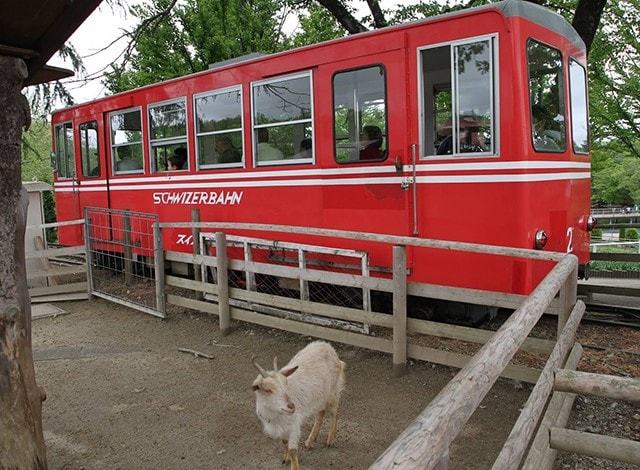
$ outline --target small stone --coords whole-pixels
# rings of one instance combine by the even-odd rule
[[[183,411],[184,409],[185,408],[177,404],[174,404],[169,406],[169,410],[174,411]]]
[[[640,422],[640,414],[634,414],[633,417],[634,420],[639,420]]]
[[[227,451],[224,449],[222,449],[216,452],[217,455],[221,455],[225,453]]]
[[[611,409],[615,409],[618,405],[618,403],[614,402],[610,404],[609,407]]]

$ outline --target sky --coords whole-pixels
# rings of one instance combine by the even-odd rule
[[[79,27],[69,40],[83,59],[86,70],[88,76],[96,75],[111,63],[117,59],[127,45],[126,38],[122,39],[104,51],[99,51],[122,35],[123,29],[132,29],[135,25],[134,19],[123,12],[121,8],[112,8],[106,2],[102,2],[101,6]],[[67,87],[76,102],[81,103],[93,100],[106,95],[107,91],[99,79],[90,81],[86,83],[76,83],[77,77],[68,79]],[[71,68],[70,64],[56,55],[48,62],[52,65]],[[292,16],[285,26],[285,31],[292,32],[298,27],[298,20]],[[358,9],[358,14],[363,15],[369,13],[365,0],[354,2]],[[380,3],[383,9],[388,9],[399,3],[413,3],[394,0],[381,0]],[[128,4],[142,3],[139,1],[127,1]]]

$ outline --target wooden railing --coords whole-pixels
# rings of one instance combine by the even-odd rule
[[[578,259],[572,255],[566,255],[473,358],[443,389],[413,422],[369,468],[376,469],[423,469],[446,468],[451,444],[527,337],[559,290],[564,309],[559,319],[560,335],[549,360],[539,379],[525,408],[494,468],[518,468],[524,451],[543,411],[550,392],[549,381],[553,379],[553,373],[565,363],[566,356],[573,346],[576,330],[584,311],[584,303],[575,301],[575,282]],[[564,314],[571,305],[570,316]]]

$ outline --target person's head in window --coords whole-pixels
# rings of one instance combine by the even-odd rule
[[[312,158],[312,138],[305,138],[300,141],[299,148],[299,152],[293,158]]]
[[[231,140],[228,136],[224,135],[218,137],[215,142],[215,146],[216,152],[218,156],[218,163],[236,163],[240,161],[240,154],[237,149],[233,145]]]
[[[535,149],[539,151],[560,151],[563,147],[561,144],[562,133],[557,130],[558,125],[554,120],[552,114],[545,108],[541,105],[532,105],[532,130]]]
[[[172,155],[167,161],[167,171],[176,171],[182,169],[181,166],[181,161],[179,157],[175,155]]]
[[[175,157],[175,158],[178,163],[178,170],[182,170],[182,169],[186,168],[188,156],[187,149],[184,147],[178,147],[174,150],[174,154],[171,158]]]
[[[360,135],[360,142],[363,147],[360,151],[360,160],[369,160],[380,159],[384,157],[384,152],[381,148],[383,143],[383,137],[381,129],[377,126],[373,125],[364,126]]]

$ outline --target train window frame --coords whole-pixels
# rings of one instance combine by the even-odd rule
[[[383,63],[372,63],[365,65],[338,70],[333,73],[331,79],[332,113],[333,158],[335,162],[341,165],[352,164],[366,164],[383,162],[387,160],[389,156],[389,114],[387,68]],[[337,142],[336,134],[335,79],[337,75],[346,73],[355,72],[376,67],[381,68],[384,73],[383,77],[384,93],[385,125],[385,132],[383,135],[386,145],[382,158],[358,160],[342,161],[338,161]],[[357,125],[359,128],[359,120],[357,117]]]
[[[90,179],[93,178],[100,178],[101,172],[100,145],[100,140],[98,124],[97,120],[93,119],[79,124],[78,128],[80,148],[80,162],[82,177]],[[91,175],[91,171],[85,172],[85,160],[88,165],[86,169],[90,169],[90,157],[86,159],[85,153],[85,149],[83,135],[88,129],[83,129],[83,127],[92,124],[96,127],[90,128],[96,132],[96,145],[97,169],[98,173],[95,175]]]
[[[582,155],[589,155],[591,150],[591,132],[589,122],[589,116],[588,81],[587,69],[576,59],[570,56],[569,61],[568,81],[569,83],[569,110],[571,122],[571,133],[572,149],[575,154]],[[584,79],[584,96],[583,96],[586,114],[586,127],[587,135],[586,144],[587,148],[586,151],[580,151],[576,150],[575,131],[574,122],[575,124],[573,103],[574,103],[573,95],[574,87],[574,81],[572,80],[571,67],[575,64],[582,70]]]
[[[147,134],[148,149],[149,169],[150,173],[154,174],[173,175],[171,174],[190,172],[190,167],[189,136],[190,130],[189,126],[188,105],[187,96],[177,97],[157,102],[147,104],[147,119],[148,125],[146,130]],[[184,104],[185,127],[185,132],[183,136],[152,139],[152,127],[151,111],[156,108],[181,102]],[[178,145],[183,143],[187,153],[186,158],[186,168],[182,168],[177,170],[159,170],[154,152],[154,146],[171,145]]]
[[[525,46],[525,57],[527,69],[527,98],[529,110],[530,125],[529,132],[531,146],[535,153],[546,154],[551,154],[562,155],[566,153],[568,149],[567,141],[568,137],[567,126],[567,105],[566,84],[567,76],[565,68],[565,58],[560,49],[539,39],[532,37],[528,37]],[[536,43],[558,53],[560,58],[562,76],[560,82],[563,91],[559,94],[563,101],[563,109],[564,137],[562,141],[564,145],[560,150],[538,149],[536,146],[536,138],[534,134],[534,129],[533,104],[531,100],[531,66],[529,58],[529,47],[532,42]]]
[[[244,104],[244,92],[243,85],[241,84],[218,89],[214,89],[194,94],[192,98],[193,114],[193,130],[195,150],[196,166],[196,170],[205,170],[231,168],[246,168],[246,162]],[[234,91],[238,91],[240,96],[240,128],[228,129],[218,131],[198,132],[197,119],[197,111],[196,102],[198,98],[226,93]],[[229,133],[241,131],[241,161],[232,163],[216,163],[200,165],[200,154],[198,142],[199,137]]]
[[[144,144],[144,138],[145,124],[142,111],[142,106],[137,106],[133,107],[127,108],[112,111],[108,113],[109,125],[109,134],[110,154],[112,168],[111,169],[112,176],[119,176],[135,174],[144,174],[146,171],[146,162]],[[112,116],[126,113],[136,111],[140,114],[140,122],[141,126],[140,135],[140,140],[137,142],[128,142],[125,144],[114,144],[113,139]],[[131,145],[140,145],[142,156],[142,168],[133,170],[122,170],[118,171],[115,159],[114,147],[130,146]]]
[[[424,45],[416,48],[416,62],[418,109],[418,134],[419,160],[454,160],[482,158],[500,158],[500,144],[501,140],[500,125],[501,120],[500,111],[501,67],[500,60],[500,35],[497,31],[496,32],[454,40]],[[492,133],[490,150],[483,152],[456,152],[459,146],[459,137],[453,140],[452,154],[437,154],[435,148],[433,154],[427,154],[425,142],[427,135],[426,129],[427,125],[426,113],[434,110],[425,107],[425,89],[423,57],[422,53],[427,50],[443,47],[448,47],[450,56],[450,76],[449,80],[451,93],[451,116],[459,116],[459,96],[457,74],[458,69],[455,60],[457,47],[489,40],[491,63],[491,84],[489,97],[491,117],[491,129]],[[454,122],[452,136],[459,133],[459,122]],[[442,85],[437,83],[433,86]]]
[[[77,176],[75,144],[75,132],[73,126],[73,121],[70,120],[59,123],[54,126],[55,148],[56,175],[58,180],[75,180],[76,176]],[[59,128],[67,129],[67,128],[71,130],[71,154],[69,154],[67,135],[65,131],[64,148],[64,159],[66,174],[65,176],[61,176],[60,170],[61,164],[61,160],[59,152],[60,148],[60,141],[58,131]],[[71,168],[73,171],[72,175],[68,172],[70,168],[69,164],[70,160],[72,163]]]
[[[252,160],[254,167],[309,164],[313,165],[316,163],[315,140],[315,117],[314,94],[314,79],[313,70],[307,70],[307,71],[277,76],[266,79],[251,82],[250,96],[251,128]],[[255,105],[254,92],[255,88],[267,84],[275,83],[304,77],[308,78],[309,82],[310,100],[310,119],[302,119],[290,121],[285,121],[281,123],[256,125],[255,120]],[[257,129],[304,123],[309,121],[311,125],[311,136],[312,142],[311,153],[311,157],[307,158],[287,159],[258,161],[257,156],[257,144],[256,133]]]

